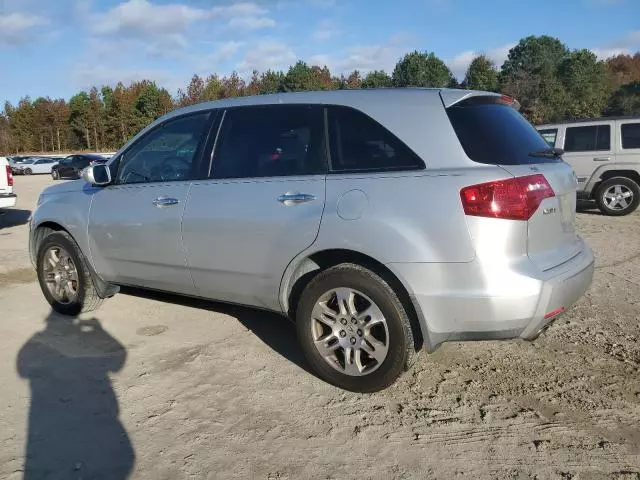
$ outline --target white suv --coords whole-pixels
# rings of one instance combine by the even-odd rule
[[[562,157],[575,171],[578,183],[578,197],[589,200],[595,200],[599,208],[604,214],[618,216],[629,214],[636,210],[640,202],[640,117],[601,118],[550,125],[543,125],[536,127],[551,147],[563,152]]]
[[[6,157],[0,157],[0,208],[6,208],[15,206],[16,200],[16,196],[13,192],[13,176],[11,168]]]

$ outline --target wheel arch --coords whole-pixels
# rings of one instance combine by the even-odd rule
[[[591,198],[595,198],[595,194],[599,186],[602,182],[615,177],[623,177],[628,178],[640,185],[640,171],[637,167],[629,165],[620,165],[618,166],[613,165],[601,168],[595,172],[589,182],[589,185],[587,189]]]
[[[52,232],[60,231],[64,231],[73,237],[73,235],[65,227],[58,223],[53,221],[44,221],[33,227],[29,237],[29,248],[30,258],[33,265],[36,266],[36,258],[38,249],[43,239]]]
[[[29,237],[29,250],[31,262],[36,269],[37,267],[37,253],[41,243],[45,237],[54,232],[58,232],[62,231],[68,234],[73,240],[81,251],[82,250],[74,236],[70,230],[58,222],[46,220],[33,227]],[[104,299],[112,296],[119,291],[119,287],[103,280],[97,273],[91,264],[87,255],[83,252],[92,282],[97,291],[99,297]]]
[[[291,262],[281,281],[280,296],[280,301],[282,309],[290,318],[295,319],[296,309],[301,295],[305,288],[316,275],[325,270],[341,263],[351,263],[359,265],[372,271],[388,283],[398,296],[409,316],[414,339],[414,347],[416,351],[420,350],[425,343],[425,336],[428,336],[428,332],[424,332],[419,321],[419,306],[412,300],[408,289],[398,276],[387,266],[369,255],[357,251],[346,249],[326,249],[307,254]]]

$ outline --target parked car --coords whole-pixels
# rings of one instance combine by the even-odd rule
[[[12,168],[14,174],[22,174],[26,175],[37,174],[50,174],[54,166],[58,163],[58,159],[35,157],[31,157],[21,161],[21,162],[15,164]]]
[[[60,179],[75,179],[80,178],[80,174],[83,169],[96,162],[106,162],[105,158],[101,156],[93,154],[79,154],[68,156],[58,162],[58,163],[51,171],[52,178],[55,180]]]
[[[300,345],[312,370],[328,382],[353,391],[376,391],[393,383],[419,348],[432,351],[444,341],[519,337],[532,340],[584,293],[592,280],[594,255],[574,229],[576,186],[573,170],[558,158],[532,126],[518,112],[514,99],[492,93],[442,89],[384,89],[293,93],[229,99],[172,111],[143,130],[107,163],[86,168],[83,181],[49,186],[41,195],[30,226],[30,250],[44,296],[56,312],[71,315],[94,308],[125,284],[273,310],[295,319]]]
[[[594,200],[601,211],[607,215],[626,215],[635,211],[640,203],[640,117],[628,117],[612,118],[605,118],[537,126],[538,129],[550,146],[563,150],[563,159],[572,166],[576,173],[578,184],[578,194],[580,198]]]
[[[16,164],[22,163],[24,161],[30,158],[32,158],[28,156],[11,156],[6,158],[12,167]]]
[[[0,157],[0,208],[6,208],[15,206],[17,197],[15,193],[13,193],[13,177],[12,170],[6,157]]]

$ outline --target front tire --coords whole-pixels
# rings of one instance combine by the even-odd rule
[[[29,168],[28,168],[24,170],[24,174],[26,175],[30,175],[32,174],[32,170]]]
[[[338,387],[355,392],[373,392],[386,388],[396,380],[409,363],[414,351],[414,343],[409,319],[405,309],[394,290],[378,275],[359,265],[345,263],[338,265],[318,274],[307,286],[301,296],[296,316],[298,338],[306,358],[313,371],[322,379]]]
[[[603,214],[613,216],[621,216],[629,214],[636,210],[640,202],[640,186],[634,181],[626,177],[615,177],[603,181],[598,187],[595,193],[595,199],[598,206]]]
[[[90,311],[99,307],[102,302],[94,286],[86,259],[74,240],[66,231],[51,232],[42,240],[37,253],[37,273],[40,286],[46,299],[55,311],[64,315],[75,316],[82,312]]]
[[[51,172],[51,175],[53,180],[57,180],[59,177],[59,175],[57,171],[55,170]]]

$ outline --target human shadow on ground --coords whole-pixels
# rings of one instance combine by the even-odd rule
[[[123,479],[128,477],[133,468],[135,457],[133,446],[119,418],[119,404],[108,374],[122,369],[126,359],[126,348],[107,332],[96,318],[86,320],[62,316],[52,312],[45,318],[45,328],[31,337],[18,353],[17,372],[30,383],[31,399],[29,412],[24,473],[24,479]]]
[[[276,352],[309,373],[315,376],[306,363],[297,339],[295,324],[284,316],[272,312],[245,307],[167,293],[128,287],[122,287],[119,293],[206,310],[231,316],[253,333],[264,343]]]
[[[10,208],[6,209],[0,209],[0,229],[23,225],[29,222],[31,211],[29,210],[17,209]]]

